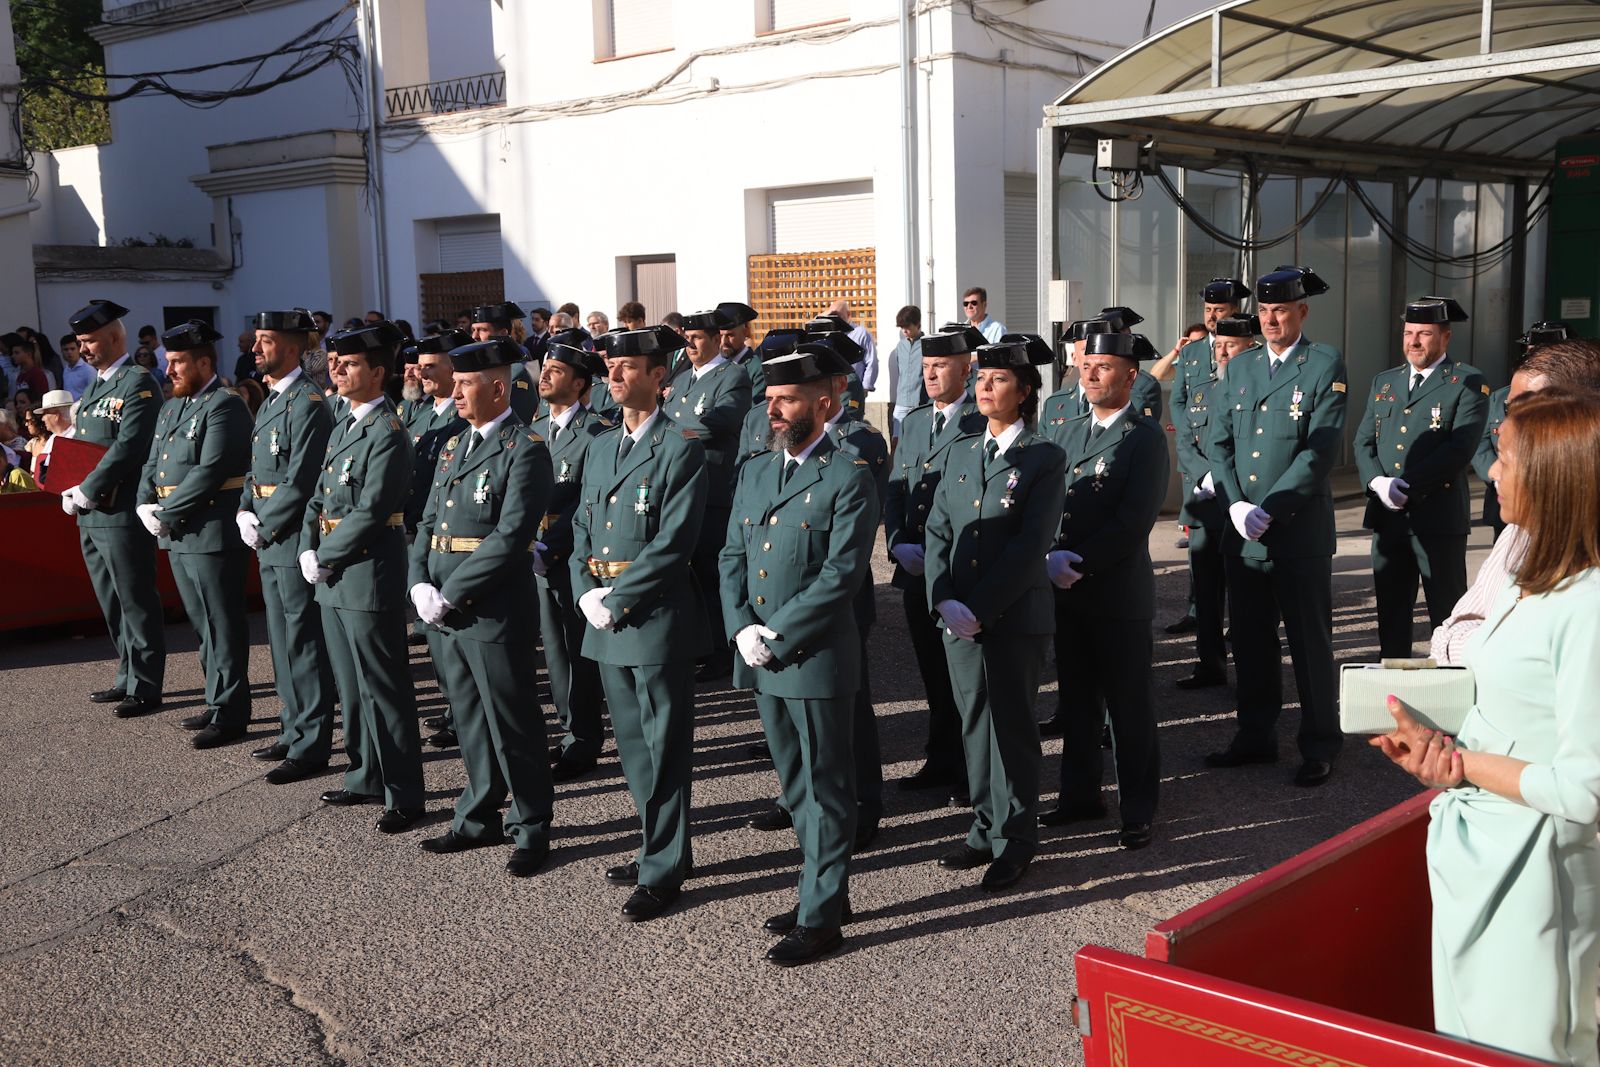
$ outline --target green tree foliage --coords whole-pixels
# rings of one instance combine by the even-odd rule
[[[68,90],[91,94],[104,94],[105,84],[102,47],[88,34],[88,28],[100,21],[101,0],[13,0],[12,15],[16,54],[23,81],[22,122],[24,144],[32,151],[43,151],[110,140],[108,108],[102,103],[77,99]]]

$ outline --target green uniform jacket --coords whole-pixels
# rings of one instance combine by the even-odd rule
[[[1052,634],[1055,629],[1054,598],[1043,560],[1059,529],[1065,495],[1065,456],[1062,450],[1035,430],[1026,429],[985,473],[984,433],[963,437],[948,449],[926,529],[925,577],[930,611],[948,598],[964,603],[982,625],[981,640],[1010,634]]]
[[[734,475],[736,471],[740,432],[745,417],[751,409],[751,381],[743,367],[724,361],[694,380],[692,376],[693,368],[686,358],[680,362],[679,371],[668,383],[673,391],[663,410],[679,427],[697,433],[704,449],[706,477],[706,508],[731,508]]]
[[[744,627],[763,623],[779,635],[763,639],[775,656],[767,666],[752,670],[737,656],[735,685],[751,685],[762,693],[791,698],[851,698],[860,683],[860,635],[851,605],[868,574],[879,509],[867,461],[837,448],[831,435],[824,434],[813,452],[780,489],[779,479],[785,456],[777,452],[750,462],[741,471],[726,541],[719,556],[722,604],[729,642]]]
[[[948,449],[964,437],[983,432],[987,423],[969,396],[965,395],[947,410],[949,414],[942,434],[934,441],[932,434],[935,412],[932,402],[913,409],[902,419],[901,434],[885,486],[883,514],[884,518],[886,549],[890,550],[897,544],[924,545],[926,524],[942,474]],[[924,577],[908,574],[894,559],[891,550],[890,559],[896,563],[891,585],[898,589],[924,583]]]
[[[225,482],[242,477],[250,468],[251,420],[245,401],[220,386],[220,379],[195,397],[167,399],[161,410],[139,488],[139,503],[158,503],[162,509],[158,516],[170,529],[170,536],[159,540],[160,547],[176,552],[244,551],[234,519],[237,509],[236,489],[221,489]],[[157,487],[176,486],[167,498],[158,500]]]
[[[770,426],[766,405],[762,402],[754,405],[742,422],[735,465],[736,469],[750,458],[768,451],[767,444]],[[842,402],[845,417],[866,425],[864,416],[865,392],[853,370],[848,377],[848,384]]]
[[[1082,561],[1073,565],[1084,577],[1065,592],[1075,606],[1101,617],[1119,619],[1148,619],[1154,617],[1155,583],[1148,542],[1166,495],[1170,474],[1164,431],[1155,420],[1136,415],[1131,409],[1093,440],[1088,439],[1092,418],[1082,417],[1050,436],[1066,453],[1066,492],[1055,547],[1080,554]]]
[[[1075,381],[1046,398],[1041,408],[1039,431],[1047,434],[1088,411],[1078,385]],[[1141,369],[1138,373],[1133,386],[1131,400],[1133,409],[1146,417],[1160,421],[1163,411],[1161,384],[1149,373]]]
[[[741,352],[730,358],[731,361],[745,370],[750,380],[752,392],[751,401],[753,406],[764,407],[766,386],[762,360],[753,348],[746,346]]]
[[[301,550],[315,549],[320,565],[333,569],[332,577],[317,586],[317,603],[346,610],[395,611],[406,603],[406,550],[400,518],[410,489],[414,459],[409,436],[388,401],[382,400],[349,431],[350,415],[333,427],[327,448],[325,463],[305,512],[301,536]],[[339,525],[324,535],[319,522],[338,519]]]
[[[1509,384],[1490,393],[1487,416],[1482,436],[1475,452],[1472,466],[1485,485],[1493,486],[1489,471],[1498,458],[1499,448],[1498,439],[1506,414],[1506,402],[1509,392]]]
[[[488,437],[463,456],[472,428],[465,429],[444,442],[410,551],[407,589],[422,583],[432,584],[453,608],[437,626],[441,631],[481,642],[505,643],[513,639],[532,642],[538,613],[533,609],[534,583],[529,555],[536,531],[547,511],[554,483],[550,455],[544,441],[512,412]],[[432,538],[478,538],[482,543],[468,551],[433,551]]]
[[[601,586],[613,589],[604,602],[616,620],[613,629],[604,633],[589,626],[584,633],[583,654],[597,662],[627,666],[653,665],[701,657],[712,649],[705,607],[688,565],[697,540],[706,503],[707,481],[705,454],[698,438],[659,411],[643,436],[619,467],[617,458],[625,426],[618,425],[596,436],[589,444],[578,505],[573,520],[573,551],[569,562],[575,598]],[[595,577],[586,564],[590,557],[607,562],[630,562],[616,577]]]
[[[78,488],[98,507],[78,516],[79,527],[115,527],[135,524],[138,487],[163,402],[161,391],[147,370],[129,360],[111,373],[107,381],[97,375],[80,398],[74,417],[74,438],[107,447],[107,451]]]
[[[548,447],[553,471],[553,490],[537,531],[537,539],[546,546],[545,559],[551,574],[555,574],[558,568],[566,568],[573,548],[573,516],[579,505],[586,458],[591,439],[615,425],[586,407],[574,413],[555,445]],[[549,444],[551,421],[547,415],[534,424],[533,430]]]
[[[332,411],[319,388],[302,372],[279,395],[270,391],[258,410],[251,440],[251,462],[237,510],[256,513],[260,520],[259,532],[268,544],[257,553],[261,564],[286,567],[295,565],[301,550],[300,536],[308,503],[315,492],[333,423]],[[257,498],[255,486],[272,487],[271,495]]]
[[[525,424],[530,424],[536,418],[539,399],[536,385],[537,381],[537,372],[531,370],[526,362],[517,362],[512,364],[510,385],[510,407]]]
[[[1271,515],[1273,522],[1259,541],[1245,541],[1229,521],[1224,537],[1230,550],[1255,559],[1331,556],[1335,549],[1335,525],[1329,476],[1342,448],[1346,414],[1347,388],[1344,361],[1337,349],[1301,338],[1275,377],[1269,377],[1268,347],[1254,348],[1229,361],[1222,398],[1213,406],[1206,451],[1215,461],[1212,471],[1220,508],[1225,516],[1231,503],[1248,500]]]
[[[1214,462],[1208,450],[1210,424],[1215,405],[1228,403],[1225,380],[1208,371],[1206,378],[1184,377],[1185,367],[1180,366],[1179,377],[1173,392],[1173,421],[1175,432],[1175,447],[1183,494],[1180,517],[1185,524],[1202,526],[1219,531],[1228,520],[1217,495],[1198,501],[1193,491],[1213,468]],[[1194,341],[1185,351],[1199,343]]]
[[[433,400],[429,398],[412,405],[409,419],[402,420],[412,440],[414,464],[412,484],[405,511],[406,528],[416,529],[429,499],[439,456],[448,438],[466,431],[468,424],[457,413],[453,403],[447,406],[442,413],[435,413]]]
[[[1407,364],[1384,371],[1375,376],[1364,416],[1354,436],[1355,457],[1363,487],[1379,476],[1403,478],[1408,484],[1408,501],[1398,514],[1405,516],[1414,533],[1464,535],[1470,532],[1470,489],[1465,475],[1484,436],[1490,389],[1478,370],[1444,356],[1413,396],[1406,397],[1412,368]],[[1390,512],[1369,490],[1364,526],[1370,529]]]

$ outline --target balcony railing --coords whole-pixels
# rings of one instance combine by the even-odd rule
[[[503,105],[506,98],[506,77],[503,71],[485,74],[385,89],[386,112],[389,120],[440,114]]]

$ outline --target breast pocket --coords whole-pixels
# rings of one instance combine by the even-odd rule
[[[795,565],[805,567],[822,560],[826,557],[831,524],[828,517],[801,513],[791,516],[779,516],[778,532],[783,541],[784,556]]]

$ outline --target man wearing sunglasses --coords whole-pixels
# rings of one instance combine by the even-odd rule
[[[979,330],[990,344],[1000,343],[1002,336],[1008,332],[1006,326],[987,314],[987,290],[982,287],[971,287],[965,291],[962,298],[963,312],[971,326]]]

